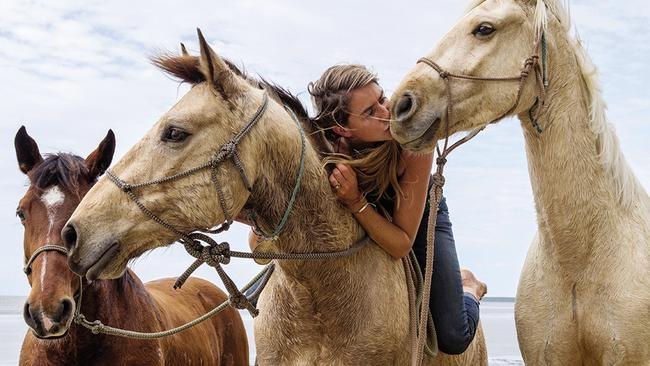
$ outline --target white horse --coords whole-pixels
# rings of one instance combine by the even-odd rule
[[[479,128],[506,115],[518,115],[525,136],[527,156],[538,221],[538,232],[530,248],[519,283],[515,312],[519,342],[525,362],[530,365],[650,365],[650,199],[626,163],[611,125],[607,121],[595,69],[579,42],[569,35],[569,18],[558,0],[475,0],[467,13],[439,43],[435,49],[405,77],[393,97],[394,120],[390,128],[397,140],[411,150],[430,151],[437,140],[443,138],[448,124],[448,134]],[[482,81],[462,79],[467,75],[483,77],[515,77],[510,81]],[[522,78],[517,77],[524,68],[525,60],[530,62]]]
[[[169,73],[193,85],[190,91],[157,122],[146,136],[111,169],[114,174],[130,184],[176,174],[207,162],[255,115],[261,116],[238,145],[238,158],[251,186],[247,187],[238,170],[229,161],[213,169],[206,169],[180,179],[133,190],[148,210],[183,232],[214,226],[246,209],[254,212],[262,229],[269,233],[281,220],[296,182],[301,152],[300,132],[283,103],[304,120],[308,118],[299,101],[280,89],[252,81],[217,55],[200,35],[201,56],[161,57],[154,62]],[[320,261],[280,261],[259,301],[260,313],[255,322],[257,360],[262,365],[405,365],[410,360],[409,309],[404,269],[401,262],[392,258],[373,242],[350,257]],[[123,272],[127,262],[150,249],[170,244],[180,237],[179,233],[163,229],[139,208],[110,180],[102,178],[88,193],[73,214],[62,234],[71,252],[69,263],[74,271],[88,278],[113,278]],[[363,230],[350,213],[339,204],[332,193],[320,157],[310,142],[306,141],[304,173],[294,207],[276,243],[280,252],[326,252],[344,250],[364,236]],[[440,355],[426,360],[428,365],[485,365],[487,360],[483,335],[480,327],[474,341],[464,354],[457,356]],[[265,98],[265,92],[272,95],[265,112],[257,113]],[[216,182],[223,193],[223,205],[215,187]]]

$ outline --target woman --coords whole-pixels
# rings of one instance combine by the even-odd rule
[[[329,67],[316,82],[310,84],[308,89],[312,97],[317,115],[313,121],[324,133],[334,152],[326,161],[334,166],[328,179],[337,198],[355,217],[370,237],[392,257],[399,259],[413,250],[423,270],[425,266],[427,225],[429,212],[427,197],[432,185],[430,178],[433,154],[412,154],[402,150],[393,140],[389,130],[390,113],[386,97],[378,82],[377,76],[362,65],[347,64]],[[486,293],[486,285],[476,279],[469,270],[460,271],[446,201],[444,196],[438,208],[435,234],[434,269],[430,299],[430,308],[436,328],[439,348],[447,354],[460,354],[468,347],[474,336],[479,319],[479,301]]]

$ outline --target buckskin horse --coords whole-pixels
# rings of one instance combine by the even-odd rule
[[[152,248],[168,245],[194,230],[211,228],[245,211],[254,213],[260,231],[273,234],[286,222],[272,246],[282,253],[320,253],[346,250],[366,235],[350,213],[338,203],[329,186],[325,169],[311,139],[303,140],[292,113],[309,129],[308,116],[300,102],[280,88],[250,79],[231,64],[226,62],[213,51],[199,32],[200,56],[164,56],[154,59],[154,63],[175,77],[192,84],[191,88],[115,166],[93,189],[72,215],[63,233],[65,244],[71,251],[69,264],[75,272],[87,278],[114,278],[122,272],[129,260]],[[260,365],[403,365],[409,362],[410,352],[408,295],[403,264],[393,258],[372,242],[351,256],[320,261],[280,260],[259,300],[260,314],[255,320],[256,357]],[[435,358],[427,358],[425,364],[485,365],[487,360],[483,335],[480,327],[474,341],[463,355],[449,356],[441,353]],[[294,201],[290,199],[297,186],[299,190]],[[127,192],[138,204],[127,200]]]

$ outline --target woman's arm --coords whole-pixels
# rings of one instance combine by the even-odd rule
[[[394,210],[392,223],[371,207],[367,207],[362,212],[358,212],[362,205],[359,201],[360,195],[357,184],[356,175],[350,167],[344,164],[337,164],[330,178],[330,182],[333,187],[340,186],[336,191],[337,198],[352,212],[357,220],[375,242],[394,258],[400,258],[408,254],[415,239],[424,210],[433,158],[433,154],[417,155],[406,152],[402,156],[405,166],[405,170],[399,181],[404,194],[398,207]]]

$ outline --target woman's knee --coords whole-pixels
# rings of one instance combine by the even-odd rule
[[[438,339],[438,346],[439,350],[447,354],[454,355],[458,355],[463,353],[468,348],[471,343],[473,339],[473,334],[466,332],[463,334],[456,332],[446,332],[444,333],[439,333],[437,337]]]

